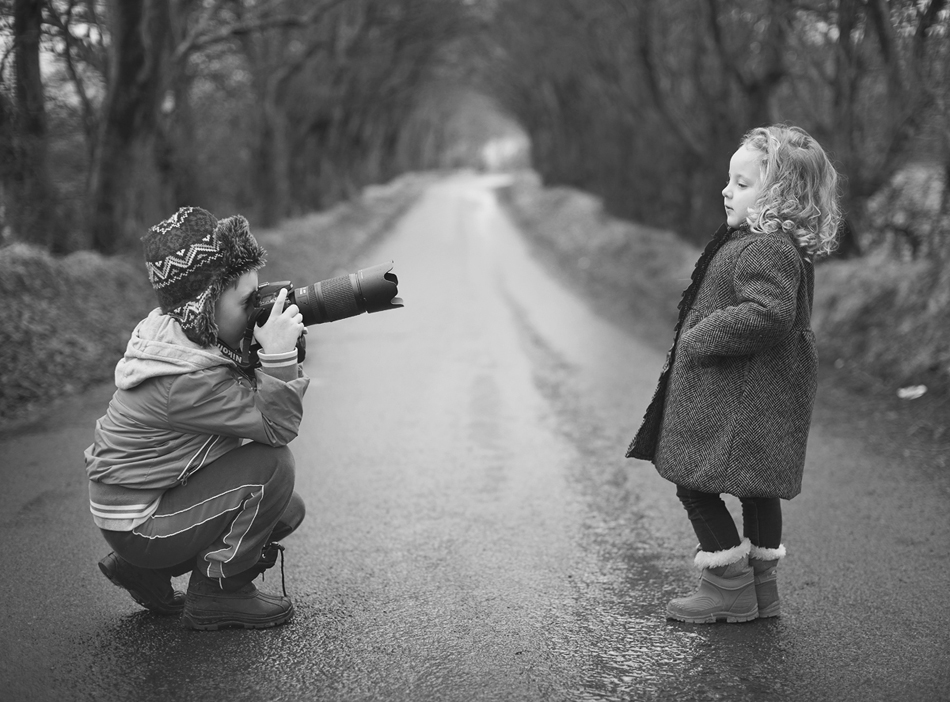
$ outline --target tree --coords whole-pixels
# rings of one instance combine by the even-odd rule
[[[573,185],[599,194],[613,213],[679,231],[698,242],[707,237],[711,221],[721,217],[720,185],[724,168],[741,135],[751,127],[774,122],[790,122],[805,128],[830,150],[845,178],[842,193],[853,231],[869,242],[866,203],[897,170],[914,158],[947,158],[947,139],[938,138],[950,122],[947,73],[950,18],[946,0],[733,0],[614,0],[592,3],[575,0],[499,0],[484,41],[495,47],[481,53],[492,57],[482,63],[482,81],[503,106],[517,116],[531,136],[536,166],[546,182]],[[924,142],[939,148],[924,150]]]
[[[49,179],[47,148],[47,124],[44,90],[39,61],[43,2],[39,0],[15,0],[13,10],[13,23],[15,83],[13,101],[4,101],[0,122],[6,126],[10,135],[6,147],[9,157],[3,176],[7,189],[6,204],[9,210],[9,225],[19,239],[55,250],[62,250],[62,227],[56,215],[56,196]]]
[[[167,215],[171,207],[171,199],[158,162],[158,115],[166,84],[164,79],[170,52],[168,3],[163,0],[109,0],[111,69],[90,185],[92,243],[95,249],[106,254],[114,253],[129,245],[131,232],[141,232]]]
[[[0,119],[11,126],[23,114],[38,116],[52,105],[57,128],[51,136],[47,121],[35,143],[38,155],[53,148],[58,159],[53,190],[69,193],[70,236],[106,254],[134,248],[139,234],[181,204],[197,204],[222,213],[239,209],[263,225],[357,194],[362,187],[422,162],[423,157],[400,145],[426,122],[419,106],[433,94],[430,86],[451,58],[445,47],[457,41],[474,9],[466,0],[34,0],[0,0],[0,5],[33,7],[34,42],[10,42],[20,52],[14,65],[29,66],[28,55],[50,57],[45,97],[38,70],[22,81],[39,113],[21,109],[12,90],[5,91],[0,102]],[[4,192],[11,196],[16,182],[10,163],[42,165],[43,159],[4,159]],[[45,217],[52,213],[35,187],[26,197],[11,198]],[[11,153],[28,143],[10,128],[0,133],[0,147]],[[6,56],[0,63],[0,82],[6,77]],[[41,185],[40,169],[29,182]]]
[[[935,107],[941,83],[946,95],[945,77],[934,76],[938,50],[934,45],[943,37],[945,42],[948,23],[944,15],[945,0],[932,0],[928,2],[872,0],[862,4],[854,0],[841,0],[837,8],[836,68],[833,79],[833,109],[825,128],[832,136],[832,146],[846,176],[843,186],[843,204],[858,237],[867,229],[866,203],[914,154],[913,143],[922,134]],[[846,253],[859,252],[858,241],[845,239]]]

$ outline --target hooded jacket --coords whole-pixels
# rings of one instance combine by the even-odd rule
[[[137,325],[115,370],[116,390],[105,415],[97,421],[93,443],[84,453],[89,485],[91,512],[98,527],[109,530],[129,531],[153,515],[165,490],[185,483],[190,475],[241,445],[245,439],[273,446],[284,446],[296,437],[302,416],[302,400],[310,380],[298,370],[298,378],[287,382],[257,370],[253,381],[247,378],[234,363],[213,347],[201,347],[188,339],[178,321],[156,309]]]

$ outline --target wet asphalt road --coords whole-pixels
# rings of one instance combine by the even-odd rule
[[[270,631],[185,632],[172,619],[151,617],[102,577],[94,564],[107,551],[88,514],[81,454],[112,390],[105,386],[76,399],[33,427],[0,435],[0,458],[6,487],[0,494],[3,612],[0,634],[0,699],[5,700],[651,700],[950,700],[950,608],[946,603],[950,526],[948,483],[866,452],[860,440],[815,422],[803,495],[786,505],[787,558],[780,572],[784,617],[741,625],[696,626],[665,622],[665,601],[692,588],[697,577],[689,562],[695,540],[672,490],[647,464],[622,458],[651,392],[663,358],[651,347],[608,324],[531,260],[516,232],[494,203],[490,180],[462,176],[436,186],[357,267],[394,259],[406,308],[311,328],[306,367],[312,379],[302,433],[292,446],[298,463],[298,489],[308,504],[308,520],[286,543],[286,581],[298,611],[292,624]],[[279,591],[280,575],[271,570],[261,588]]]

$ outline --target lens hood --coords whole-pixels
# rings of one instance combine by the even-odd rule
[[[355,288],[366,312],[370,313],[403,307],[403,300],[398,297],[398,278],[392,271],[394,264],[393,260],[388,262],[362,269],[351,275],[355,280]]]

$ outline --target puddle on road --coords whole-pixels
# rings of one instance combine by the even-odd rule
[[[598,555],[602,570],[592,576],[579,592],[575,612],[576,630],[563,645],[563,649],[586,647],[586,654],[578,661],[582,674],[577,700],[706,700],[710,699],[759,700],[765,695],[786,695],[776,671],[783,666],[784,656],[779,643],[780,625],[773,621],[760,621],[742,625],[720,626],[698,626],[667,621],[663,615],[667,600],[688,591],[669,573],[647,546],[623,553],[602,551]]]
[[[594,554],[595,571],[576,579],[574,621],[564,629],[563,638],[552,643],[554,654],[573,661],[580,672],[582,688],[571,694],[574,700],[757,700],[769,695],[787,696],[789,689],[778,672],[784,665],[780,620],[763,620],[737,625],[705,626],[666,621],[664,613],[667,601],[695,590],[699,574],[684,566],[692,555],[683,551],[682,533],[669,533],[670,515],[651,503],[651,491],[636,483],[634,463],[618,461],[629,437],[620,436],[622,422],[582,384],[581,371],[563,358],[531,326],[529,318],[514,300],[508,299],[522,331],[522,339],[533,365],[535,385],[551,406],[551,429],[574,445],[579,457],[568,477],[587,508],[587,518],[578,540],[583,551]],[[674,519],[686,519],[677,512]]]

